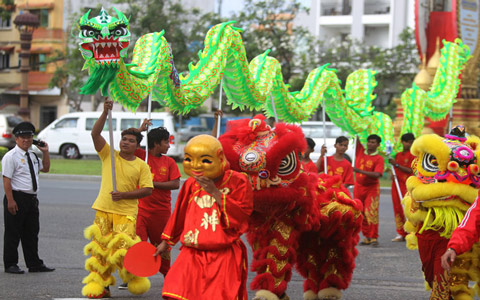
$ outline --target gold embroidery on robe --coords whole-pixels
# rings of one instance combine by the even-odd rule
[[[200,197],[195,197],[194,200],[200,208],[211,208],[215,202],[215,200],[212,196],[208,195],[204,195]]]
[[[210,217],[205,211],[203,219],[202,220],[201,226],[203,226],[205,230],[207,230],[209,226],[209,223],[211,226],[213,231],[215,232],[216,228],[216,224],[217,226],[219,223],[218,215],[216,210],[213,210],[212,214]]]
[[[198,246],[198,240],[199,230],[197,229],[195,229],[195,233],[191,230],[187,232],[184,236],[184,244],[187,246]]]

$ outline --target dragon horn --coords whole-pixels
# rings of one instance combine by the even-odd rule
[[[127,19],[123,13],[119,11],[114,7],[113,9],[114,9],[116,13],[119,20],[123,20],[126,26],[127,24],[127,27],[129,23],[129,19]]]
[[[78,25],[82,25],[82,23],[83,23],[89,19],[89,14],[91,11],[91,9],[89,9],[81,18],[78,23],[80,24]]]

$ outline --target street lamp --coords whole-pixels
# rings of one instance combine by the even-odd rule
[[[31,45],[33,32],[40,24],[37,16],[27,11],[23,13],[18,15],[17,15],[13,22],[16,26],[20,33],[21,49],[20,55],[21,61],[20,71],[21,73],[20,105],[18,113],[23,119],[28,120],[30,119],[29,103],[28,98],[28,73],[30,69],[29,62]]]

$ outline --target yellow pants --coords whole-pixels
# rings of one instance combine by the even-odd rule
[[[86,239],[92,240],[84,247],[84,254],[89,257],[85,263],[85,269],[91,273],[82,280],[85,285],[82,291],[83,296],[97,296],[103,292],[105,287],[115,284],[115,277],[111,275],[117,268],[119,271],[119,275],[123,282],[129,283],[129,291],[135,294],[142,294],[150,289],[150,283],[147,278],[139,278],[128,272],[123,266],[124,257],[128,249],[141,240],[135,233],[136,223],[136,219],[131,216],[127,216],[97,211],[93,225],[86,228],[84,234]],[[149,283],[147,288],[145,279]]]

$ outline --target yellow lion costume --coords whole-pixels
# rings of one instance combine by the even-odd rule
[[[480,278],[479,260],[480,254],[480,243],[475,244],[471,251],[459,256],[453,265],[449,275],[441,266],[440,259],[446,248],[452,233],[462,220],[464,215],[476,198],[480,187],[479,164],[477,159],[480,155],[480,138],[473,136],[465,137],[465,129],[462,125],[454,127],[452,131],[443,138],[434,134],[424,135],[415,140],[410,151],[417,157],[412,166],[415,175],[408,178],[406,185],[408,192],[403,200],[406,219],[405,230],[409,233],[407,237],[407,248],[412,249],[418,249],[425,278],[432,291],[430,299],[448,299],[452,297],[456,300],[473,299],[474,291],[468,287],[468,281],[478,282]]]

